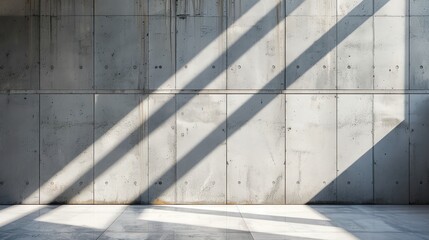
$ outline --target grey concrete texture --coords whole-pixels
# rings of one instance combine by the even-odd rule
[[[40,49],[40,59],[41,63],[40,72],[40,89],[93,89],[93,18],[89,16],[60,16],[56,17],[42,16],[40,30],[41,38]]]
[[[144,157],[148,150],[141,141],[144,129],[142,125],[144,107],[140,104],[143,97],[137,94],[115,95],[105,94],[105,95],[95,95],[95,105],[94,136],[97,140],[94,145],[94,163],[104,160],[103,165],[95,165],[94,170],[94,174],[100,176],[94,180],[94,203],[98,204],[121,203],[133,203],[138,197],[142,190],[147,188],[147,162]],[[120,146],[115,153],[124,155],[119,162],[115,154],[109,154],[110,150],[116,145]],[[106,169],[105,165],[115,165],[115,167]],[[137,134],[130,134],[135,131]]]
[[[288,204],[300,204],[311,201],[325,203],[336,202],[336,183],[337,171],[336,166],[337,162],[336,155],[336,95],[288,95],[286,98],[286,128],[287,126],[286,139],[286,200]]]
[[[146,57],[145,53],[147,46],[146,34],[147,30],[146,19],[142,16],[95,16],[95,89],[143,89],[146,79]]]
[[[39,186],[39,96],[35,94],[30,95],[0,95],[0,108],[2,112],[0,115],[0,154],[1,158],[0,175],[0,203],[5,204],[16,204],[20,203],[29,204],[39,204],[39,195],[38,191],[34,192]]]
[[[427,22],[429,2],[420,0],[336,0],[212,0],[39,0],[3,0],[0,7],[0,203],[147,204],[279,204],[334,203],[429,204],[429,164],[425,139],[429,137],[427,104],[429,86],[426,71],[429,66]]]
[[[227,188],[228,192],[227,201],[228,204],[285,204],[285,198],[285,104],[284,95],[259,95],[255,96],[247,95],[238,95],[232,94],[228,96],[228,113],[227,130],[228,134],[227,153]],[[248,115],[244,114],[234,114],[238,111],[252,112],[250,121],[247,119]],[[241,109],[245,103],[247,109]],[[262,108],[261,112],[257,112],[258,108]]]
[[[40,52],[39,39],[39,17],[33,16],[0,16],[0,90],[13,89],[39,89],[39,56]]]
[[[94,179],[90,177],[85,178],[77,182],[72,181],[74,175],[78,175],[84,169],[92,169],[94,162],[94,158],[93,139],[94,135],[93,96],[80,94],[77,95],[57,94],[40,95],[40,177],[41,185],[39,186],[40,194],[40,203],[44,204],[51,203],[93,203],[93,184],[87,185],[88,183],[92,183]]]

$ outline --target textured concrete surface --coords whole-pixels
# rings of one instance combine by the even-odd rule
[[[0,206],[0,239],[65,239],[86,239],[90,240],[101,239],[185,239],[248,240],[259,239],[263,240],[308,239],[344,239],[348,240],[365,239],[423,240],[428,238],[429,231],[427,227],[429,219],[429,208],[425,206],[311,206],[275,206],[271,205],[261,206],[250,205],[224,206],[169,205],[161,206],[127,206],[121,205],[111,206],[36,206],[32,205],[26,206]]]
[[[365,95],[351,94],[338,96],[337,123],[337,171],[341,174],[337,179],[337,198],[338,202],[347,203],[371,203],[373,198],[373,154],[370,150],[373,145],[373,95]]]
[[[2,204],[14,204],[18,203],[31,204],[37,204],[39,201],[39,191],[34,192],[39,186],[39,96],[34,93],[29,95],[0,95],[0,108],[2,112],[8,114],[0,114],[0,154],[1,158],[0,177],[0,199]]]
[[[426,27],[429,14],[429,2],[423,0],[116,0],[1,0],[0,9],[0,204],[73,203],[79,204],[180,203],[222,204],[229,203],[275,204],[334,203],[429,204],[428,115],[427,105],[429,93],[428,68],[429,35]]]

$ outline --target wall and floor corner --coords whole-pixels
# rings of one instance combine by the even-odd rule
[[[429,33],[426,26],[429,22],[429,3],[424,0],[223,0],[212,1],[188,0],[2,0],[0,8],[0,204],[40,204],[59,203],[82,204],[301,204],[313,203],[429,204],[429,96]]]

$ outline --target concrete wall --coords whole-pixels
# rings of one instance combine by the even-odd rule
[[[2,0],[0,8],[0,204],[39,204],[53,203],[98,204],[148,203],[253,204],[358,203],[393,204],[429,204],[429,74],[425,72],[429,67],[429,2],[424,0],[102,0]]]

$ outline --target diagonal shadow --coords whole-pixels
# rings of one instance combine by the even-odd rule
[[[127,153],[129,148],[129,144],[134,139],[139,138],[141,142],[148,137],[151,133],[162,125],[170,116],[165,116],[165,112],[169,112],[170,106],[176,104],[176,112],[187,104],[193,97],[188,100],[177,105],[174,97],[162,105],[163,106],[150,116],[147,122],[154,123],[151,129],[144,131],[143,136],[139,127],[134,131],[104,157],[97,162],[93,168],[96,168],[98,173],[94,178],[94,179],[111,167],[112,164],[117,161]],[[247,51],[277,25],[270,22],[272,24],[262,29],[257,32],[258,35],[253,39],[248,39],[245,34],[227,50],[237,52],[233,57],[229,57],[232,63],[240,57],[244,55]],[[84,189],[89,183],[85,180],[92,176],[92,171],[87,171],[74,182],[78,183],[80,182],[87,183],[80,186],[75,185],[64,190],[56,199],[62,200],[69,199],[72,193],[79,192],[75,189]],[[186,89],[193,85],[195,81],[202,78],[206,75],[212,73],[211,64],[202,71],[190,82],[183,88]],[[282,5],[278,4],[259,20],[256,24],[261,24],[265,22],[278,12],[278,8]],[[137,199],[132,202],[137,203],[141,202],[145,203],[152,202],[148,200],[150,191],[154,191],[156,189],[150,188],[148,189]],[[163,176],[164,177],[167,175],[175,174],[175,167],[171,167]],[[218,144],[218,140],[212,141],[215,139],[206,139],[203,143]],[[219,62],[224,58],[226,53],[221,54],[213,63]],[[58,204],[64,202],[55,200],[51,204]],[[276,78],[284,76],[283,71],[281,71]],[[217,72],[214,76],[215,78],[221,73]],[[291,12],[296,9],[290,9],[289,12]],[[195,93],[200,92],[197,89]],[[199,157],[203,155],[194,155]],[[271,85],[271,82],[266,85]],[[166,183],[164,186],[168,187]],[[207,82],[203,84],[209,84]],[[255,31],[251,29],[250,31]],[[195,152],[194,150],[191,154]],[[294,6],[298,7],[299,5]],[[200,87],[204,88],[205,86]]]
[[[126,106],[126,111],[120,111],[115,122],[110,122],[111,126],[102,128],[98,128],[100,126],[94,126],[98,130],[97,134],[94,134],[94,138],[91,144],[95,142],[104,135],[114,126],[118,123],[120,119],[124,118],[128,112],[130,112],[141,104],[151,92],[155,92],[156,88],[152,90],[146,90],[147,94],[143,95],[135,104]],[[82,185],[78,184],[81,182],[87,183],[89,179],[93,179],[93,176],[88,175],[83,177],[68,189],[64,191],[62,197],[58,198],[56,202],[60,203],[65,202],[83,189]],[[79,154],[87,149],[90,145],[82,144],[78,146],[74,146],[75,151],[66,156],[69,158],[63,161],[70,164]],[[47,181],[53,177],[58,172],[66,167],[62,165],[50,165],[50,171],[44,173],[44,177]],[[258,0],[248,0],[245,7],[241,9],[244,14],[251,10],[258,2]],[[39,188],[29,189],[20,193],[21,199],[25,199],[34,192],[39,191]],[[128,140],[142,137],[138,134],[133,134],[123,142],[119,148],[125,149],[130,147],[125,143]],[[206,44],[210,44],[214,42],[218,36],[214,35],[209,35],[206,39]],[[171,76],[163,78],[158,78],[156,84],[161,85],[167,81]],[[13,199],[3,202],[11,204],[20,203]],[[226,29],[236,21],[231,20],[226,23]],[[190,58],[185,60],[184,64],[192,60],[192,56],[187,56]],[[202,47],[195,50],[196,53],[203,50]],[[42,178],[39,187],[41,186],[45,183]],[[14,189],[10,189],[12,197]],[[8,195],[6,188],[4,195]],[[118,156],[126,153],[121,153],[116,155]],[[194,80],[198,82],[198,79]]]
[[[346,29],[346,31],[343,35],[339,36],[336,43],[329,43],[329,41],[335,33],[337,25],[344,24],[345,18],[340,20],[319,39],[283,70],[273,79],[284,76],[285,72],[292,71],[291,69],[298,64],[302,65],[301,72],[296,74],[292,80],[287,82],[287,86],[289,86],[331,51],[349,35],[373,15],[362,16],[360,21],[355,23],[353,28]],[[159,179],[176,174],[176,168],[186,160],[186,166],[190,166],[182,173],[185,174],[192,168],[190,167],[199,163],[203,157],[208,155],[218,146],[223,142],[223,139],[215,138],[215,133],[222,130],[222,126],[226,125],[226,119],[217,127],[204,139],[180,159],[162,175]],[[273,94],[267,95],[265,104],[256,106],[252,103],[258,99],[257,94],[264,93],[264,90],[269,89],[273,80],[271,80],[246,102],[235,112],[230,115],[229,119],[237,118],[242,119],[241,123],[245,124],[249,121],[279,94]],[[245,38],[241,38],[227,50],[230,51],[237,51],[242,53],[237,55],[227,64],[230,65],[241,56],[276,25],[261,29],[260,37],[253,40]],[[109,169],[112,163],[112,159],[118,160],[127,152],[123,149],[125,141],[112,150],[94,166],[98,169],[100,174]],[[175,103],[175,98],[167,102],[148,119],[148,122],[153,122],[156,118],[156,122],[153,130],[145,131],[142,139],[147,138],[153,131],[164,123],[168,119],[164,114],[167,110],[168,105]],[[158,191],[153,184],[138,197],[133,203],[150,203],[156,200],[155,196],[149,198],[149,193]],[[368,4],[368,0],[362,2],[350,11],[348,15],[357,15],[364,4]],[[390,0],[381,0],[373,11],[376,12]],[[274,8],[257,23],[260,23],[269,18],[269,14],[275,14],[277,10]],[[206,68],[200,73],[196,79],[210,71],[210,68]],[[185,106],[185,104],[176,105],[176,112]],[[239,129],[236,129],[228,132],[228,138]],[[83,177],[92,175],[92,171],[84,173]],[[135,136],[141,133],[136,131],[129,136]],[[165,189],[172,186],[172,183],[164,185]],[[286,16],[291,13],[294,9],[288,9]],[[183,176],[176,176],[176,181],[182,177]],[[328,46],[324,46],[327,42]],[[127,137],[126,141],[130,140]],[[76,182],[80,181],[81,177]],[[66,189],[66,192],[70,189]]]

